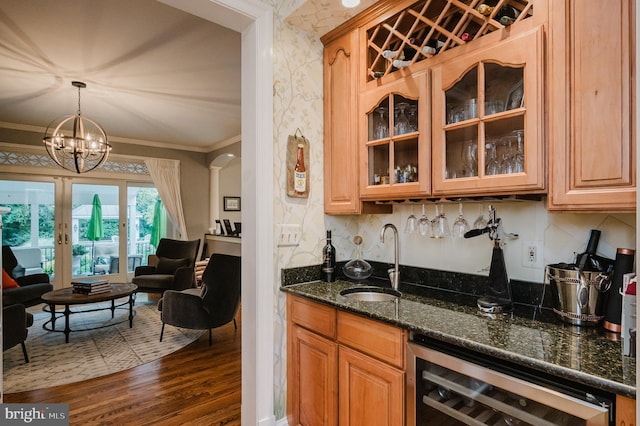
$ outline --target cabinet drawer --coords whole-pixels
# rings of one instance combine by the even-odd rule
[[[407,338],[405,331],[399,328],[360,316],[340,311],[338,313],[338,341],[343,344],[383,361],[403,369],[405,361],[404,350]]]
[[[287,314],[290,321],[298,325],[330,338],[335,339],[336,333],[336,309],[314,302],[288,295],[287,298]]]

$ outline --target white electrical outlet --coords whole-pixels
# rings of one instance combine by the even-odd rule
[[[282,247],[287,246],[297,246],[300,244],[302,231],[301,225],[297,224],[277,224],[277,236],[278,246]]]
[[[524,241],[522,247],[523,251],[522,256],[522,267],[535,268],[542,267],[543,263],[542,242],[538,241]]]

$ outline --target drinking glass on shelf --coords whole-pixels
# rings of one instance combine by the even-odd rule
[[[418,223],[417,217],[414,215],[413,210],[413,205],[411,208],[411,213],[407,220],[405,227],[405,233],[411,234],[416,233],[417,229]]]
[[[485,103],[485,115],[489,115],[504,111],[504,104],[502,101],[498,100],[486,100]]]
[[[513,147],[513,136],[507,136],[501,139],[504,145],[502,159],[500,163],[500,174],[509,174],[514,173],[514,167],[515,153]]]
[[[404,111],[410,105],[406,102],[402,102],[395,105],[398,110],[398,115],[394,127],[394,134],[399,135],[411,132],[411,127],[409,121],[406,116]]]
[[[385,114],[387,111],[387,107],[379,107],[375,110],[379,115],[374,131],[374,139],[380,139],[385,138],[389,136],[388,119],[385,118]]]
[[[463,238],[465,233],[470,230],[469,225],[463,215],[462,204],[460,201],[459,206],[459,214],[453,224],[452,229],[452,233],[453,237],[459,238]]]
[[[470,177],[477,176],[477,143],[472,140],[468,140],[463,143],[462,154],[462,159],[461,157],[463,167],[462,174],[465,177]]]
[[[514,172],[517,173],[524,172],[524,130],[516,130],[513,132],[516,140],[516,147],[514,163]]]
[[[410,130],[411,132],[415,132],[418,131],[418,126],[417,109],[417,105],[410,105],[408,111],[408,118]]]
[[[432,222],[432,233],[431,237],[439,239],[447,237],[451,235],[451,231],[446,217],[444,211],[439,203],[436,203],[436,215]]]
[[[422,204],[422,214],[418,220],[418,228],[420,235],[425,236],[429,236],[431,229],[431,222],[428,218],[425,211],[425,206],[426,205]]]
[[[500,174],[500,163],[498,162],[497,153],[496,140],[490,140],[486,145],[486,169],[485,171],[486,175],[495,175]]]
[[[476,98],[472,98],[465,101],[464,106],[464,118],[465,120],[472,119],[477,117],[477,102]]]

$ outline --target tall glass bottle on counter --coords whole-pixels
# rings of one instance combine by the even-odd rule
[[[326,230],[326,244],[323,249],[322,277],[323,281],[328,282],[335,282],[335,264],[336,262],[335,249],[331,241],[331,230]]]

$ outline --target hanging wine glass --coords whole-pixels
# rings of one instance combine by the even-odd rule
[[[452,235],[457,238],[463,238],[465,233],[469,231],[470,229],[469,225],[467,221],[463,216],[462,203],[459,203],[459,214],[454,223],[452,227]]]
[[[399,135],[411,132],[411,127],[408,119],[405,114],[405,109],[410,106],[407,102],[402,102],[395,105],[398,110],[398,116],[395,122],[394,129],[394,134]]]
[[[428,218],[425,211],[425,206],[426,205],[422,204],[422,214],[420,218],[418,220],[418,228],[420,235],[425,236],[429,236],[431,229],[431,222]]]
[[[482,203],[480,206],[480,212],[478,218],[475,220],[473,225],[474,229],[483,229],[487,227],[488,223],[487,219],[485,219],[484,214],[484,206]]]
[[[439,239],[447,237],[451,235],[451,231],[446,217],[441,205],[438,203],[436,203],[436,217],[432,221],[432,233],[431,237]]]
[[[405,233],[410,234],[416,233],[417,229],[418,223],[417,217],[414,215],[413,210],[413,205],[411,208],[411,213],[407,220],[405,227]]]
[[[375,110],[379,115],[375,128],[374,135],[375,139],[382,139],[388,137],[389,135],[388,119],[385,118],[385,114],[387,111],[387,107],[379,107]]]

